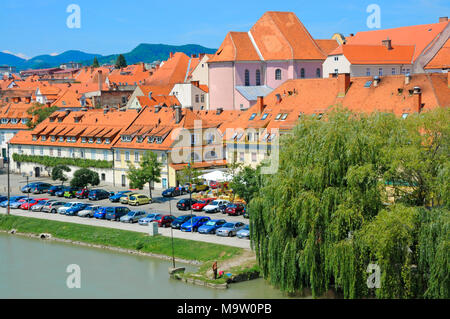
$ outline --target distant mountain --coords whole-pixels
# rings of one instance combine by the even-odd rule
[[[16,66],[18,71],[22,70],[44,68],[59,67],[62,63],[71,62],[79,62],[85,65],[91,65],[95,56],[101,64],[114,64],[119,54],[105,56],[98,54],[91,54],[75,50],[70,50],[55,56],[49,55],[43,55],[37,56],[29,60],[25,60],[13,55],[0,52],[0,65]],[[207,48],[200,45],[190,44],[178,46],[161,44],[140,44],[130,52],[123,54],[128,64],[133,64],[139,62],[151,63],[158,60],[160,61],[167,60],[171,52],[183,52],[189,56],[193,54],[205,53],[210,54],[214,54],[216,49]]]

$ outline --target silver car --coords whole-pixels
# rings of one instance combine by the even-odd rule
[[[120,216],[120,221],[123,222],[131,223],[138,222],[139,219],[143,217],[147,214],[145,211],[130,211],[128,214],[121,217]]]
[[[55,200],[55,201],[45,204],[42,208],[42,212],[51,213],[56,214],[58,209],[66,204],[66,202]]]
[[[96,210],[102,206],[94,205],[96,206],[92,205],[94,206],[89,206],[82,210],[78,212],[78,216],[81,217],[87,217],[91,218],[93,217]]]
[[[85,204],[81,202],[67,202],[69,203],[65,203],[65,205],[62,205],[64,206],[58,208],[57,211],[60,214],[65,214],[66,210],[76,205],[81,204]]]
[[[246,238],[250,239],[250,234],[249,225],[245,225],[245,227],[238,231],[236,234],[237,237],[243,239],[241,238]]]
[[[43,207],[48,204],[52,202],[54,202],[57,200],[40,200],[42,201],[38,201],[38,203],[32,206],[31,209],[33,211],[42,211]]]
[[[216,235],[221,236],[226,236],[231,237],[235,235],[236,235],[237,232],[245,227],[245,224],[241,222],[229,222],[225,224],[220,228],[216,230]]]

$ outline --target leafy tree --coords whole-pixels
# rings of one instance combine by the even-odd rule
[[[58,165],[54,167],[53,168],[51,174],[52,180],[56,181],[57,180],[61,181],[63,186],[64,182],[68,180],[68,177],[63,173],[66,172],[70,172],[71,170],[68,166],[64,165]]]
[[[92,67],[97,68],[99,67],[99,63],[97,57],[94,57],[94,58],[93,62]]]
[[[76,187],[83,188],[89,185],[90,185],[94,186],[99,185],[100,181],[98,173],[91,170],[87,168],[82,168],[76,171],[75,171],[72,179],[70,183],[71,187]]]
[[[33,128],[50,116],[51,114],[57,110],[58,110],[58,107],[56,106],[49,107],[43,104],[38,103],[34,103],[26,112],[34,118],[30,121],[28,121],[26,125],[30,128]]]
[[[346,298],[358,298],[372,296],[380,298],[448,298],[450,285],[448,273],[449,247],[449,170],[448,159],[450,154],[448,150],[450,110],[438,109],[403,119],[390,114],[378,113],[370,115],[356,114],[341,110],[330,111],[322,120],[304,117],[292,132],[282,137],[280,141],[281,148],[278,172],[272,175],[262,175],[261,187],[249,204],[251,237],[262,275],[281,290],[292,293],[309,287],[314,296],[319,296],[332,287]],[[381,288],[376,290],[367,288],[368,264],[378,264],[381,270]],[[386,184],[391,182],[397,193],[393,202],[388,195]]]
[[[177,179],[181,185],[188,183],[192,184],[196,184],[200,183],[200,178],[198,177],[202,175],[202,173],[201,172],[193,167],[192,163],[190,163],[184,167],[183,170],[177,172]]]
[[[153,152],[145,152],[140,161],[140,165],[137,169],[131,162],[128,162],[128,171],[127,175],[130,181],[130,186],[133,188],[137,188],[142,189],[147,182],[149,185],[149,194],[152,199],[152,192],[151,190],[153,183],[157,183],[161,181],[160,179],[161,175],[162,163],[158,162],[157,154]]]
[[[261,186],[261,181],[260,166],[254,169],[250,166],[244,166],[237,174],[236,172],[234,176],[230,183],[230,185],[234,192],[246,201],[248,204],[254,196],[258,191]]]
[[[127,63],[124,56],[122,55],[124,54],[120,54],[117,58],[115,65],[116,68],[118,69],[127,67]]]

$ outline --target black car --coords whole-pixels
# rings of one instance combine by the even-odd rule
[[[179,201],[178,201],[176,205],[179,210],[187,210],[191,209],[191,206],[197,202],[197,200],[191,199],[183,199]]]
[[[111,195],[111,193],[106,191],[107,190],[99,189],[94,189],[89,192],[88,199],[91,200],[97,200],[108,199]]]
[[[176,187],[171,187],[173,188],[169,188],[163,191],[162,194],[163,197],[172,197],[182,195],[180,188]]]
[[[47,193],[52,196],[56,196],[56,192],[60,191],[64,188],[63,187],[62,185],[55,185],[57,186],[53,186],[48,189]]]
[[[193,217],[196,217],[195,213],[194,215],[184,215],[177,217],[173,222],[172,220],[171,227],[174,229],[180,229],[181,225],[188,221]]]

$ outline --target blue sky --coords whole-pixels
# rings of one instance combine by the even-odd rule
[[[367,5],[376,4],[381,8],[381,29],[408,25],[432,23],[437,22],[440,16],[450,16],[450,0],[386,0],[354,1],[318,0],[314,1],[290,0],[237,0],[215,1],[187,0],[120,0],[0,0],[0,23],[2,31],[0,39],[0,51],[31,57],[41,54],[61,53],[67,50],[74,49],[103,55],[130,51],[140,43],[183,44],[194,43],[217,49],[228,31],[248,31],[265,11],[292,11],[298,16],[314,38],[329,38],[336,32],[346,34],[369,30],[365,21],[369,15],[366,11]],[[66,21],[70,14],[65,11],[70,4],[77,4],[81,10],[81,28],[67,28]]]

